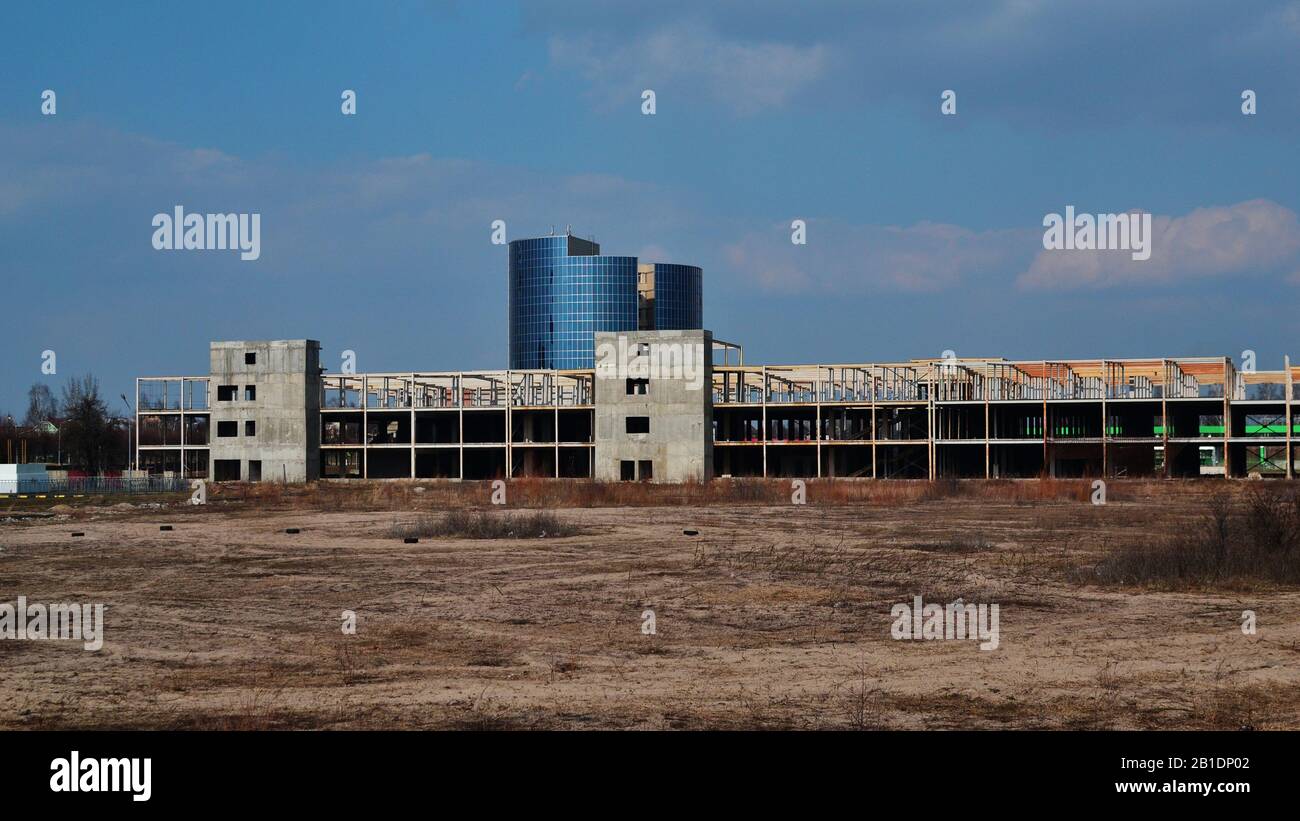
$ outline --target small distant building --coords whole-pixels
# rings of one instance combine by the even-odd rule
[[[42,421],[30,426],[15,426],[10,419],[11,425],[0,426],[0,463],[13,464],[59,464],[61,455],[61,438],[58,426],[48,420]]]
[[[0,494],[46,493],[49,489],[49,477],[45,464],[0,464]]]

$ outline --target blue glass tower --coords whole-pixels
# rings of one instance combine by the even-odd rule
[[[600,256],[598,244],[569,235],[519,240],[509,243],[509,324],[511,369],[573,369],[594,367],[594,334],[598,331],[636,331],[638,324],[637,258]]]
[[[653,279],[654,289],[653,302],[654,330],[703,329],[702,308],[702,270],[698,267],[685,265],[656,263],[653,267],[654,272]]]
[[[642,279],[639,274],[652,266],[639,266],[637,257],[601,255],[599,244],[570,235],[517,240],[509,243],[509,340],[511,369],[589,369],[594,367],[594,334],[599,331],[702,329],[701,269],[683,265],[653,265],[653,279]]]

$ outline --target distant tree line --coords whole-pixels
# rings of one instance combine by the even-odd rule
[[[20,428],[8,415],[0,416],[0,436],[11,441],[28,441],[27,456],[29,461],[53,461],[61,451],[62,462],[72,468],[92,473],[124,468],[129,464],[130,454],[129,425],[112,417],[107,404],[101,396],[98,379],[90,374],[80,377],[74,377],[63,387],[61,397],[57,398],[46,383],[34,383],[28,391],[28,406]],[[57,432],[46,432],[45,423],[53,425]]]

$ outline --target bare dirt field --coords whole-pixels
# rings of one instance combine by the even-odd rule
[[[1089,505],[1084,484],[1030,499],[1024,494],[907,492],[895,497],[821,501],[810,483],[807,505],[718,499],[696,506],[651,498],[651,504],[555,508],[555,515],[581,532],[561,538],[497,539],[429,538],[405,545],[394,526],[440,510],[444,496],[373,490],[316,491],[300,499],[217,493],[205,508],[170,499],[158,507],[117,508],[93,499],[39,518],[0,519],[0,602],[104,602],[106,625],[103,649],[93,653],[70,641],[0,640],[0,728],[443,728],[795,728],[1300,728],[1300,588],[1238,581],[1206,589],[1163,589],[1092,582],[1089,569],[1119,547],[1202,527],[1209,484],[1168,482],[1113,487],[1108,505]],[[913,641],[891,639],[891,608],[920,594],[926,602],[998,603],[1000,646],[987,652],[971,640]],[[1242,611],[1257,613],[1258,633],[1243,634]],[[344,610],[356,612],[356,635],[341,631]],[[654,610],[655,635],[642,633],[644,611]]]

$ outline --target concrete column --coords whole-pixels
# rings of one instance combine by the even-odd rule
[[[368,375],[364,374],[361,377],[361,404],[362,410],[361,441],[361,466],[363,479],[368,479],[368,396],[369,390]]]
[[[1235,389],[1235,376],[1232,372],[1230,361],[1225,357],[1224,366],[1224,432],[1223,436],[1224,452],[1224,479],[1231,478],[1230,436],[1232,432],[1231,397]]]
[[[139,469],[140,435],[140,407],[139,403],[140,393],[140,380],[138,377],[135,382],[135,401],[134,405],[135,417],[134,421],[135,433],[134,469]],[[213,435],[210,430],[209,436]],[[212,401],[209,396],[209,403]],[[212,469],[209,464],[209,471]]]
[[[767,377],[766,366],[763,365],[761,375],[761,397],[762,401],[761,410],[761,436],[760,440],[762,452],[762,477],[766,479],[768,475],[767,468],[767,447],[768,435],[766,411],[768,392],[768,381]]]
[[[185,478],[185,439],[186,430],[185,409],[185,381],[183,377],[180,381],[179,407],[180,413],[179,421],[180,423],[180,450],[179,463],[180,473],[182,480]],[[241,429],[240,434],[244,432]]]
[[[512,433],[513,429],[512,382],[511,372],[506,370],[505,379],[505,447],[506,479],[513,479]]]
[[[1293,393],[1293,380],[1289,355],[1284,356],[1286,402],[1284,410],[1286,437],[1286,477],[1290,479],[1294,478],[1292,446],[1292,434],[1293,426],[1292,415]]]
[[[1161,400],[1161,419],[1163,454],[1163,478],[1170,478],[1170,453],[1168,440],[1169,428],[1167,409],[1168,392],[1169,388],[1169,365],[1168,360],[1164,360],[1162,370],[1164,376]],[[1225,473],[1226,471],[1226,450],[1225,452]]]
[[[820,376],[823,368],[818,364],[817,369],[818,378],[814,380],[815,417],[814,428],[814,434],[816,446],[815,456],[816,460],[816,478],[822,478],[822,462],[821,458],[822,442],[822,421],[821,412],[822,406],[821,381]]]
[[[1105,363],[1103,360],[1102,367],[1103,378],[1102,383],[1101,426],[1102,446],[1102,478],[1109,478],[1108,457],[1108,442],[1109,438],[1108,429],[1107,396],[1107,384],[1105,378],[1106,370]]]
[[[990,441],[991,437],[990,422],[990,407],[988,393],[988,387],[985,383],[983,387],[984,399],[985,447],[985,478],[989,480],[991,471],[991,448]]]
[[[877,411],[874,378],[871,388],[871,429],[870,433],[871,445],[870,443],[871,452],[872,468],[871,475],[873,479],[878,478],[877,469]]]

